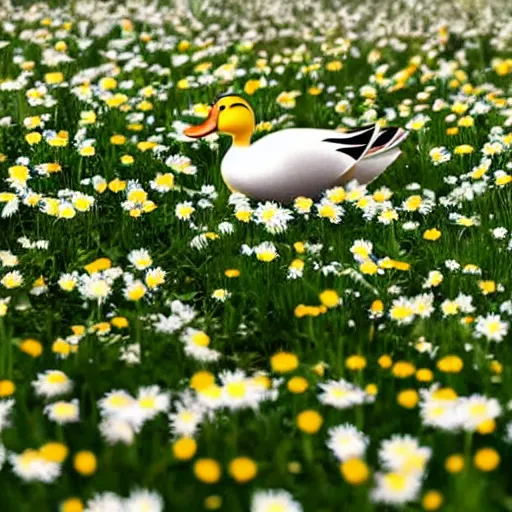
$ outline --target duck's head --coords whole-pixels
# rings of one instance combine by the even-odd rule
[[[255,115],[249,103],[241,96],[234,94],[226,94],[219,97],[211,109],[207,118],[202,124],[187,128],[184,132],[186,136],[196,138],[203,137],[215,131],[232,136],[234,145],[241,146],[246,146],[250,144],[250,140],[255,128]]]

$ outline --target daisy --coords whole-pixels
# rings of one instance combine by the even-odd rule
[[[494,314],[489,314],[485,317],[481,316],[477,317],[475,329],[475,334],[478,338],[484,336],[487,340],[492,341],[501,342],[508,333],[509,323],[502,321],[500,315]]]
[[[87,299],[95,300],[100,304],[106,301],[106,300],[113,290],[108,280],[102,277],[100,273],[94,273],[92,276],[86,275],[81,276],[81,281],[79,286],[79,290],[82,296]]]
[[[371,255],[373,250],[373,246],[372,242],[364,240],[359,239],[355,240],[350,249],[350,251],[353,255],[353,256],[356,261],[361,263],[366,261]]]
[[[181,341],[187,345],[195,345],[199,347],[208,347],[211,340],[207,333],[201,330],[196,329],[192,328],[187,328],[181,337]]]
[[[123,293],[126,299],[132,301],[137,301],[143,298],[147,291],[146,286],[139,280],[135,280],[128,284],[124,290]]]
[[[446,162],[450,161],[451,157],[451,153],[444,147],[435,147],[430,150],[429,155],[433,164],[436,166]]]
[[[150,290],[156,289],[164,283],[167,272],[160,267],[157,267],[152,269],[147,270],[145,276],[145,283]]]
[[[265,388],[256,385],[253,379],[248,378],[242,370],[237,370],[233,372],[227,371],[222,372],[219,376],[222,386],[222,399],[226,407],[235,410],[250,407],[254,409],[258,408],[259,404],[265,397]]]
[[[333,203],[338,203],[342,202],[345,198],[346,197],[346,193],[344,188],[340,186],[326,190],[325,193],[325,197],[330,201],[335,202]]]
[[[316,205],[317,213],[318,217],[323,218],[327,218],[332,224],[336,224],[340,223],[342,218],[344,214],[344,209],[339,205],[325,198],[320,201],[320,203]]]
[[[459,305],[455,300],[451,300],[447,299],[441,303],[441,310],[444,318],[458,314],[460,309]]]
[[[437,384],[428,390],[420,390],[421,399],[420,404],[420,414],[423,424],[444,430],[451,431],[458,429],[461,424],[461,417],[459,413],[457,395],[454,393],[441,392]]]
[[[483,147],[482,149],[482,153],[487,157],[492,156],[503,153],[504,149],[504,147],[501,142],[497,141],[495,142],[486,142]]]
[[[118,443],[122,443],[129,446],[133,443],[135,436],[135,432],[133,426],[127,421],[113,417],[107,417],[102,420],[99,426],[99,429],[102,436],[108,444],[113,445]]]
[[[469,295],[466,295],[462,293],[459,293],[455,300],[458,306],[460,311],[464,313],[472,313],[476,310],[472,303],[473,299],[473,297]]]
[[[413,321],[415,313],[415,308],[414,304],[412,300],[405,297],[400,297],[400,298],[393,300],[393,302],[389,312],[389,317],[394,320],[400,325],[404,325],[409,324]]]
[[[369,443],[369,438],[362,433],[354,426],[350,424],[344,424],[328,429],[328,437],[327,446],[334,454],[338,460],[343,461],[353,458],[363,458],[367,447]]]
[[[85,212],[91,209],[95,202],[95,198],[91,196],[84,194],[80,192],[74,192],[71,201],[72,205],[77,211],[81,212]]]
[[[168,167],[172,168],[175,172],[188,175],[195,175],[197,172],[197,168],[191,164],[191,160],[187,157],[179,155],[173,155],[168,157],[165,163]]]
[[[431,293],[427,293],[421,294],[413,298],[412,303],[412,307],[415,315],[419,316],[421,318],[427,318],[431,316],[434,311],[434,307],[433,305],[434,299],[434,295]]]
[[[19,271],[15,270],[16,271],[9,272],[3,276],[0,282],[5,288],[10,289],[18,288],[23,284],[24,280],[23,275]]]
[[[302,506],[298,502],[294,500],[292,495],[284,490],[259,490],[254,493],[252,498],[250,512],[302,512],[303,510]]]
[[[36,380],[31,383],[34,388],[37,395],[49,398],[69,393],[73,387],[73,383],[64,372],[57,370],[49,370],[44,373],[39,373]]]
[[[149,252],[145,249],[132,250],[128,255],[128,259],[131,264],[138,270],[144,270],[151,266],[153,262]]]
[[[158,172],[154,180],[150,181],[150,187],[160,193],[164,193],[168,192],[174,188],[174,178],[173,174],[169,173],[162,174]]]
[[[43,276],[41,276],[36,280],[35,280],[30,291],[30,294],[35,296],[39,296],[46,293],[48,291],[48,287],[46,284]]]
[[[416,116],[407,123],[406,128],[409,130],[419,131],[420,130],[430,121],[430,117],[426,116],[422,114],[419,114]]]
[[[95,493],[92,498],[87,501],[85,507],[84,512],[124,512],[125,510],[123,499],[114,493],[112,492]]]
[[[382,442],[379,452],[379,459],[384,467],[389,471],[419,474],[423,473],[432,453],[430,448],[420,446],[418,440],[408,435],[395,435],[391,438]]]
[[[76,286],[79,280],[78,272],[74,271],[76,272],[70,273],[62,274],[58,280],[58,284],[61,289],[68,292],[72,291]]]
[[[360,388],[349,382],[342,379],[338,381],[330,380],[325,383],[317,384],[322,391],[318,398],[320,402],[326,405],[330,405],[338,409],[343,409],[362,404],[373,402],[375,399]]]
[[[379,222],[385,225],[387,225],[391,224],[399,218],[396,210],[392,208],[388,208],[386,209],[385,209],[379,214],[378,219]]]
[[[276,249],[275,245],[271,242],[264,242],[253,248],[254,253],[259,261],[267,262],[271,262],[279,256]]]
[[[13,267],[17,266],[19,262],[18,257],[9,251],[0,251],[0,260],[1,264],[5,267]]]
[[[289,92],[283,91],[280,93],[276,99],[277,104],[283,108],[290,109],[295,108],[296,104],[296,98],[302,94],[298,91],[294,90]]]
[[[60,476],[61,470],[60,463],[49,461],[42,457],[38,451],[31,449],[26,449],[23,453],[19,454],[13,453],[9,454],[9,461],[15,474],[23,480],[29,482],[34,482],[52,483]]]
[[[206,347],[200,346],[193,344],[186,344],[184,350],[186,354],[201,362],[215,362],[219,360],[222,355],[219,351]]]
[[[195,209],[191,201],[186,201],[177,204],[175,209],[175,213],[178,219],[182,220],[186,220],[190,219],[190,218],[195,211]]]
[[[304,261],[300,259],[296,259],[291,262],[291,263],[288,269],[287,279],[297,279],[302,277],[303,275],[304,265]]]
[[[260,204],[257,209],[253,212],[253,216],[255,223],[264,225],[266,230],[271,233],[274,234],[280,233],[286,230],[288,222],[294,218],[291,211],[287,209],[281,208],[275,203],[271,202],[267,202],[264,204]]]
[[[174,403],[175,412],[169,414],[169,425],[172,435],[178,437],[193,437],[197,431],[204,418],[204,409],[198,402],[193,399],[191,394],[187,392],[181,396],[180,400]]]
[[[152,386],[140,388],[136,400],[136,407],[138,408],[145,420],[151,419],[155,417],[160,413],[165,412],[169,409],[170,403],[170,395],[168,392],[162,391],[158,385],[154,385]]]
[[[216,384],[213,384],[203,389],[197,390],[197,399],[200,405],[206,410],[212,411],[221,408],[225,406],[222,387]]]
[[[294,207],[298,214],[305,215],[309,214],[314,203],[312,199],[304,197],[299,197],[295,199],[294,203]]]
[[[51,420],[57,423],[62,424],[78,422],[80,420],[79,415],[79,404],[78,399],[74,399],[69,402],[63,401],[59,401],[48,405],[44,408],[44,412],[48,417]]]
[[[126,418],[130,413],[125,414],[129,409],[135,405],[135,399],[127,392],[123,390],[111,390],[104,397],[99,400],[98,405],[102,415],[119,417],[122,418]]]
[[[127,512],[162,512],[164,509],[164,502],[161,496],[156,492],[144,489],[140,489],[131,492],[128,498],[125,499],[123,505],[123,510]]]
[[[217,289],[212,293],[211,297],[216,300],[220,302],[224,302],[229,298],[230,298],[231,294],[228,290],[224,289]]]
[[[376,487],[372,490],[371,497],[372,501],[379,503],[383,503],[398,506],[411,501],[415,501],[421,489],[421,478],[413,474],[405,474],[392,472],[390,473],[378,473],[375,475],[376,481]]]
[[[501,407],[498,401],[494,398],[488,398],[482,395],[475,394],[468,397],[459,398],[458,406],[461,417],[462,428],[467,431],[475,431],[481,423],[497,418],[501,413]]]

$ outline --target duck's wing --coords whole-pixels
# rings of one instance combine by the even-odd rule
[[[374,145],[379,137],[379,125],[373,124],[374,125],[369,125],[342,133],[338,133],[334,136],[330,136],[322,140],[322,142],[331,143],[336,146],[336,151],[349,156],[354,160],[357,161],[364,157],[371,149]]]
[[[400,156],[401,152],[399,146],[407,137],[410,133],[400,128],[387,128],[382,131],[364,157],[356,163],[350,174],[350,178],[357,180],[359,184],[368,184],[380,175]]]

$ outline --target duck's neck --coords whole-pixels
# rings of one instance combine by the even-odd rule
[[[251,142],[252,132],[244,132],[246,133],[234,134],[233,133],[232,138],[233,142],[232,145],[235,147],[246,147],[250,146]]]

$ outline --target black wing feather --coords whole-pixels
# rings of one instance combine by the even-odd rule
[[[390,128],[388,128],[383,131],[377,138],[373,144],[372,147],[376,147],[375,148],[383,146],[392,140],[394,136],[395,136],[399,129],[400,128],[394,127]]]
[[[323,142],[333,143],[341,146],[337,151],[345,154],[356,160],[357,160],[363,155],[375,132],[375,125],[370,125],[369,127],[359,128],[354,136],[350,137],[335,137],[323,139]]]
[[[351,157],[355,160],[358,160],[362,155],[366,149],[367,145],[363,145],[359,146],[354,146],[337,149],[337,152],[340,152],[346,154]]]

